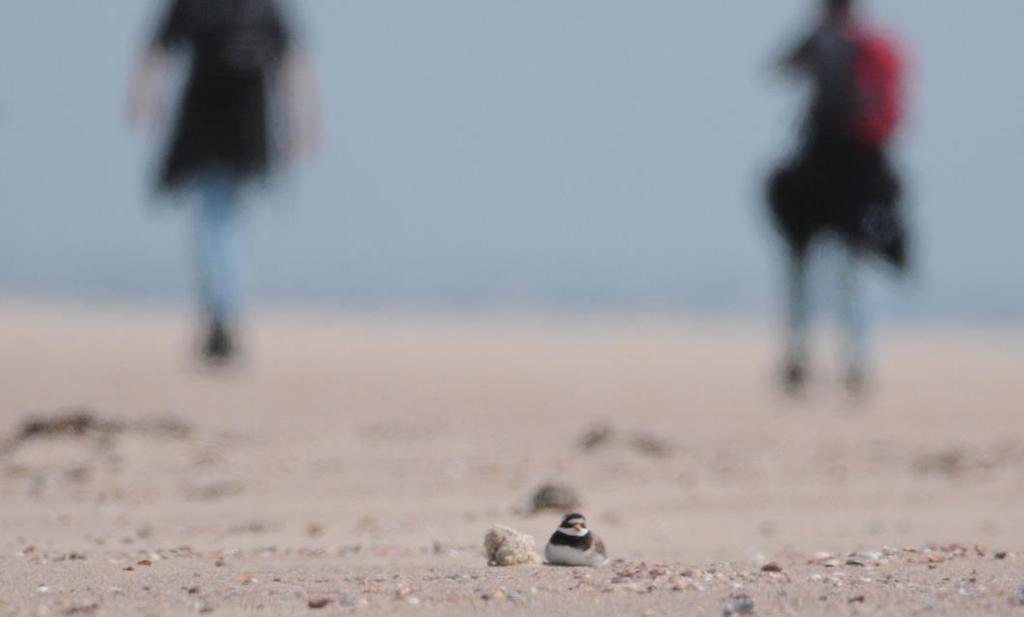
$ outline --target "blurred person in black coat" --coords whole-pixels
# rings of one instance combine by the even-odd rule
[[[133,124],[157,126],[164,120],[161,103],[170,57],[185,53],[190,63],[185,89],[178,108],[159,175],[158,186],[163,192],[195,192],[199,198],[196,229],[197,264],[202,309],[207,326],[203,350],[208,359],[219,362],[232,358],[236,348],[234,329],[238,318],[240,289],[239,254],[240,196],[245,186],[266,178],[287,158],[297,156],[312,148],[315,140],[315,97],[312,74],[297,47],[295,35],[276,0],[169,0],[133,79],[129,103]]]
[[[797,153],[773,174],[767,190],[772,217],[786,244],[789,254],[788,337],[783,380],[791,392],[799,392],[807,382],[810,315],[807,279],[812,246],[822,236],[836,237],[843,248],[844,262],[840,276],[840,319],[845,335],[845,384],[852,393],[864,387],[868,369],[866,325],[858,287],[861,265],[869,255],[879,257],[900,272],[907,270],[907,235],[901,209],[902,183],[889,161],[888,148],[902,121],[904,65],[902,50],[895,40],[869,28],[856,16],[854,0],[824,0],[821,20],[808,36],[800,41],[783,62],[785,71],[812,82],[812,94]]]

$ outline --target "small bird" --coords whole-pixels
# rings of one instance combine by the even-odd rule
[[[549,540],[545,549],[545,557],[548,563],[554,565],[600,567],[607,563],[608,559],[603,541],[589,530],[584,515],[573,513],[565,516],[559,527]]]

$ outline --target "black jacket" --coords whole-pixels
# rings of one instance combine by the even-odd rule
[[[273,161],[269,122],[270,96],[275,74],[291,45],[291,35],[276,0],[171,0],[152,43],[158,50],[191,52],[190,72],[161,173],[160,186],[166,189],[178,188],[208,170],[231,174],[240,179],[266,175]]]

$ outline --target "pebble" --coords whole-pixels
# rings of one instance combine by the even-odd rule
[[[583,502],[578,493],[572,486],[550,483],[542,486],[535,492],[531,499],[531,507],[535,513],[547,510],[555,510],[563,513],[578,509]]]
[[[746,615],[752,613],[755,605],[752,599],[747,596],[738,596],[724,606],[723,613],[723,617],[732,617],[736,615]]]
[[[213,607],[205,601],[200,599],[198,599],[192,604],[192,608],[194,612],[200,613],[204,614],[213,612]]]
[[[781,566],[775,562],[770,562],[761,567],[761,571],[767,573],[781,573],[783,570]]]
[[[344,594],[340,597],[338,602],[340,606],[345,607],[353,607],[357,604],[357,599],[354,595],[350,594]]]

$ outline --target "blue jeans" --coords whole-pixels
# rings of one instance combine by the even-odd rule
[[[210,174],[199,181],[198,186],[200,201],[195,223],[198,278],[201,307],[208,319],[226,322],[234,318],[239,308],[240,288],[240,207],[238,203],[238,182],[226,174]]]
[[[843,336],[843,356],[847,371],[851,374],[863,374],[867,367],[867,330],[860,295],[859,276],[862,264],[862,256],[856,247],[843,244],[843,262],[840,268],[838,298],[838,317]],[[791,255],[789,270],[787,363],[805,368],[809,359],[809,332],[812,320],[811,300],[808,285],[808,253]]]

